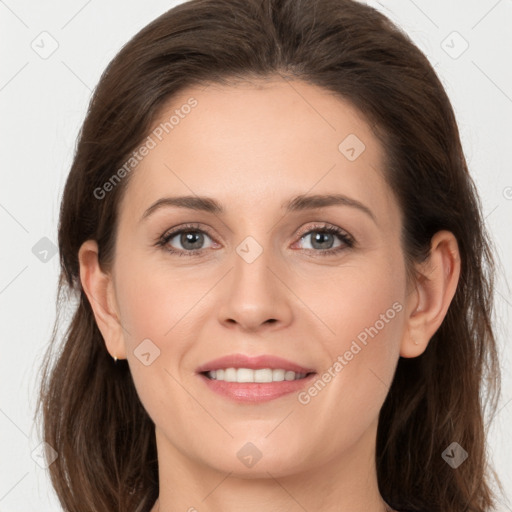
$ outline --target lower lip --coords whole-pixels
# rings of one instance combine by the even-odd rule
[[[198,374],[209,388],[214,392],[238,402],[248,402],[257,403],[269,401],[291,393],[299,391],[308,384],[317,375],[314,373],[302,379],[290,381],[281,381],[266,383],[247,383],[229,382],[211,379],[202,374]]]

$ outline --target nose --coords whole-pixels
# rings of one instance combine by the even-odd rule
[[[238,328],[248,332],[283,328],[291,322],[293,314],[291,300],[293,296],[286,284],[286,277],[285,272],[275,259],[271,257],[269,250],[264,250],[254,259],[255,255],[263,248],[249,244],[241,244],[233,256],[233,263],[234,267],[226,278],[225,288],[222,301],[218,313],[220,322],[230,329]]]

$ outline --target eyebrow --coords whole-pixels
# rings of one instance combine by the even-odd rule
[[[318,209],[333,206],[346,206],[358,209],[370,217],[375,223],[377,222],[374,214],[367,206],[357,200],[342,194],[318,194],[316,195],[299,195],[283,203],[280,207],[288,212],[293,212]],[[157,210],[166,207],[174,207],[187,209],[215,214],[224,214],[225,211],[221,204],[212,198],[201,196],[178,196],[176,197],[167,197],[159,199],[148,208],[141,217],[141,221],[149,216]]]

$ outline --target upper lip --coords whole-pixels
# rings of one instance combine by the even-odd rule
[[[315,373],[314,369],[304,367],[298,364],[283,358],[267,354],[256,356],[249,356],[242,354],[232,354],[209,361],[196,369],[197,373],[201,373],[213,370],[233,368],[266,369],[264,368],[277,369],[283,369],[287,371],[293,371],[296,373]]]

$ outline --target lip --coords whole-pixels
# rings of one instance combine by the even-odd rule
[[[231,368],[265,369],[265,368],[274,369],[283,369],[287,371],[293,371],[296,373],[316,373],[314,369],[308,368],[286,359],[280,357],[267,354],[256,356],[249,356],[239,353],[235,353],[209,361],[196,369],[196,373],[202,373],[213,370]]]
[[[264,383],[243,383],[219,381],[208,378],[205,374],[198,374],[200,378],[210,390],[224,397],[239,403],[258,403],[270,401],[300,390],[311,383],[312,379],[316,378],[316,373],[312,373],[304,378],[299,380]]]

